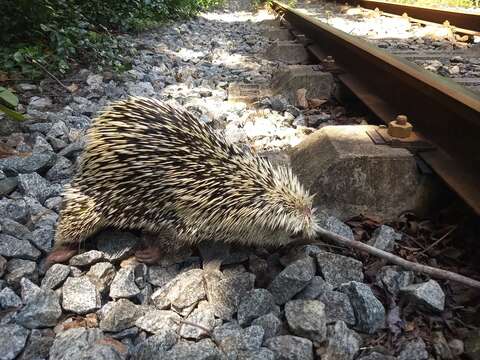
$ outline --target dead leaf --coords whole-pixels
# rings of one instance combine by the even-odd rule
[[[79,88],[77,84],[73,83],[70,85],[65,87],[72,93],[76,92]]]
[[[411,332],[415,331],[416,327],[416,326],[415,322],[411,321],[405,324],[404,329],[407,332]]]
[[[97,318],[95,314],[88,314],[85,318],[78,316],[76,316],[72,317],[70,322],[63,324],[63,331],[68,330],[74,328],[93,328],[98,326],[98,322]]]
[[[15,149],[12,148],[7,146],[8,145],[2,144],[0,142],[0,158],[4,158],[12,156],[19,154],[18,153]]]

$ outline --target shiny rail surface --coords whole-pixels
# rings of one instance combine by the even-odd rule
[[[457,194],[480,215],[480,95],[469,90],[448,79],[436,75],[404,59],[395,56],[365,41],[334,28],[314,18],[307,16],[303,11],[292,8],[278,1],[273,1],[272,8],[296,31],[303,33],[307,39],[306,44],[311,53],[317,57],[332,56],[340,69],[336,76],[349,88],[386,124],[400,114],[407,114],[418,135],[428,140],[436,149],[417,153]]]
[[[347,3],[354,5],[358,5],[364,8],[373,10],[378,9],[384,12],[397,15],[401,15],[406,14],[410,17],[419,20],[442,24],[447,20],[451,26],[462,29],[468,30],[472,32],[480,32],[480,14],[471,13],[427,7],[392,3],[378,0],[347,0]]]

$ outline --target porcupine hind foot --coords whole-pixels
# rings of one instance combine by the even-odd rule
[[[54,245],[52,250],[46,260],[46,264],[47,268],[56,263],[63,263],[67,261],[72,257],[78,253],[81,242],[85,240],[98,231],[105,225],[103,216],[95,210],[95,203],[87,196],[83,196],[71,188],[64,201],[64,205],[59,222],[56,229]]]
[[[176,238],[173,232],[166,229],[158,232],[144,231],[142,235],[142,246],[135,252],[135,256],[138,261],[148,264],[158,264],[162,258],[167,258],[174,255],[178,251],[178,246]]]
[[[141,262],[147,264],[155,264],[159,262],[162,256],[161,244],[158,237],[162,235],[146,232],[142,233],[142,241],[143,245],[140,249],[136,250],[135,255],[136,259]]]

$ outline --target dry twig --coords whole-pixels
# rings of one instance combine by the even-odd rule
[[[59,84],[66,90],[70,92],[69,88],[65,85],[55,76],[49,71],[39,62],[34,59],[31,59],[31,62],[39,67],[53,79]]]
[[[390,253],[358,241],[352,240],[329,231],[322,229],[318,232],[321,237],[341,245],[359,250],[386,260],[392,263],[413,271],[429,275],[435,278],[454,281],[480,290],[480,281],[452,272],[445,270],[409,261]]]

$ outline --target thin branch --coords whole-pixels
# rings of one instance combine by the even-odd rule
[[[52,78],[66,90],[70,92],[69,88],[66,86],[56,77],[50,72],[39,62],[34,59],[31,59],[31,62],[36,65],[38,66]]]
[[[454,231],[457,229],[457,226],[453,226],[449,231],[434,242],[420,252],[419,255],[423,254],[427,252],[433,248],[447,237]]]
[[[342,245],[346,247],[350,247],[370,254],[379,257],[402,267],[416,272],[423,273],[435,278],[454,281],[480,290],[480,281],[452,272],[445,270],[409,261],[395,255],[358,241],[352,240],[329,231],[322,229],[317,232],[321,237]]]

